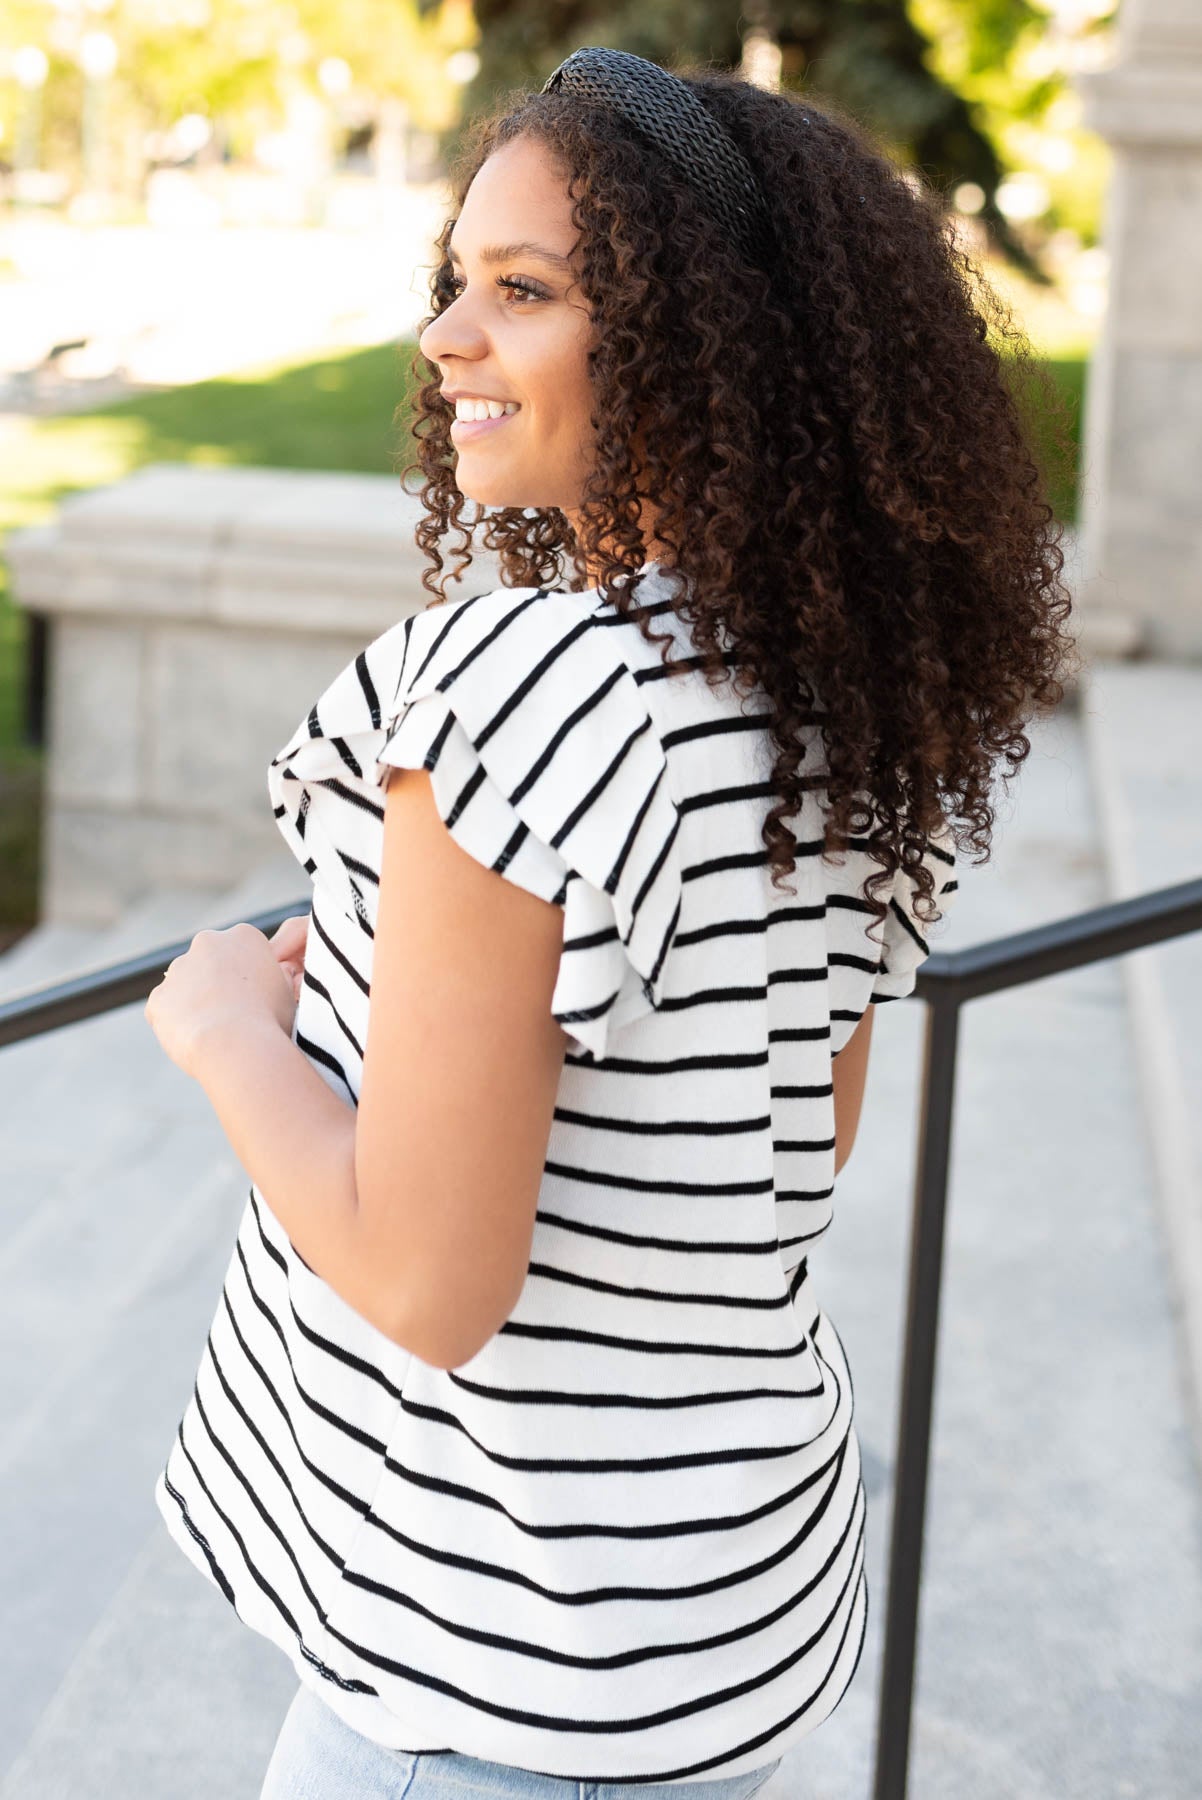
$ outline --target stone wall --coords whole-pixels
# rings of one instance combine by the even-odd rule
[[[41,918],[48,920],[105,925],[153,885],[176,884],[222,892],[261,862],[280,842],[267,795],[266,768],[323,688],[366,642],[434,598],[419,582],[425,563],[413,540],[421,504],[392,477],[158,464],[106,488],[67,498],[51,524],[11,533],[5,545],[17,602],[50,618]],[[501,584],[495,556],[480,553],[450,595],[480,592]]]
[[[1110,292],[1103,330],[1091,364],[1085,411],[1081,500],[1082,562],[1090,577],[1080,596],[1086,609],[1116,609],[1135,618],[1144,647],[1154,655],[1202,660],[1202,0],[1125,0],[1119,12],[1118,57],[1113,68],[1076,76],[1088,124],[1107,140],[1115,153],[1104,230],[1110,265]]]

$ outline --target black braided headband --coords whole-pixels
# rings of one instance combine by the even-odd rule
[[[603,47],[581,47],[570,54],[548,78],[541,92],[558,91],[617,110],[663,153],[688,182],[703,193],[712,212],[751,260],[765,265],[771,254],[772,235],[766,202],[749,163],[727,132],[683,80],[656,64],[631,53]]]

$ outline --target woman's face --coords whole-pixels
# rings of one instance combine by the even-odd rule
[[[593,335],[587,305],[575,283],[574,251],[580,235],[571,221],[566,179],[540,143],[526,137],[512,141],[488,157],[474,176],[449,242],[458,296],[422,333],[419,349],[439,370],[443,388],[468,397],[516,404],[516,410],[481,424],[453,422],[450,435],[457,454],[456,481],[461,494],[489,507],[575,508],[592,459],[591,394],[585,357]]]

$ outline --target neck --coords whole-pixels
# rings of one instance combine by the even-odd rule
[[[648,522],[644,519],[642,533],[642,561],[654,562],[667,567],[675,566],[673,552],[655,536]],[[584,578],[590,586],[596,586],[603,572],[595,563],[587,561]],[[564,508],[564,513],[575,536],[579,540],[578,514]]]

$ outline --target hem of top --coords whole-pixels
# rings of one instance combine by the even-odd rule
[[[207,1559],[212,1549],[190,1516],[185,1499],[174,1489],[163,1467],[155,1482],[154,1496],[168,1533],[192,1564],[226,1600],[242,1624],[275,1646],[287,1658],[299,1682],[322,1698],[351,1730],[359,1729],[335,1701],[376,1703],[386,1711],[390,1710],[377,1690],[350,1688],[300,1641],[292,1636],[274,1611],[249,1615],[240,1610],[227,1574],[219,1580]],[[690,1787],[717,1780],[733,1780],[758,1773],[766,1764],[760,1763],[748,1769],[726,1774],[707,1773],[695,1777],[675,1778],[660,1773],[628,1774],[621,1777],[544,1775],[544,1779],[596,1785],[611,1784],[638,1786],[657,1784],[677,1788],[686,1796]],[[844,1700],[862,1656],[866,1632],[867,1593],[866,1566],[862,1562],[851,1605],[858,1604],[860,1590],[864,1589],[865,1617],[852,1670],[831,1707],[798,1738],[786,1742],[774,1761],[776,1766],[833,1714]],[[475,1759],[477,1753],[441,1747],[416,1750],[407,1746],[392,1746],[375,1739],[371,1740],[407,1756],[458,1755]],[[849,1419],[849,1433],[855,1424]]]

